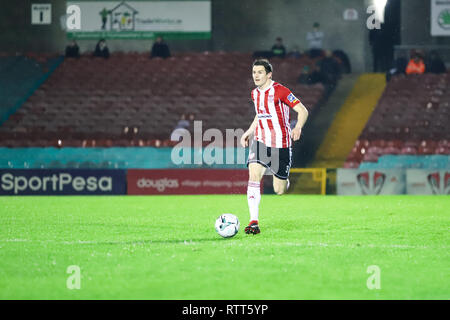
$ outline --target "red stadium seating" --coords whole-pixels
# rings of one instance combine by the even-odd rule
[[[154,146],[156,139],[160,139],[163,145],[169,145],[168,140],[181,115],[193,113],[196,120],[203,120],[203,131],[214,126],[223,132],[226,128],[247,128],[254,117],[254,108],[250,100],[250,91],[254,87],[250,71],[252,60],[251,54],[232,52],[204,52],[183,54],[166,59],[150,59],[146,53],[113,53],[109,59],[96,59],[86,55],[78,59],[66,59],[40,88],[25,102],[21,108],[0,127],[0,145],[9,146],[35,145],[100,147],[119,146]],[[309,109],[313,110],[324,95],[323,85],[306,86],[297,83],[297,78],[304,65],[312,63],[307,57],[302,59],[274,59],[274,78],[291,89]]]
[[[450,137],[450,73],[437,75],[431,74],[393,77],[387,86],[376,108],[350,154],[347,159],[347,165],[353,166],[356,161],[372,161],[377,156],[389,154],[425,155],[436,154],[450,154],[448,144]]]

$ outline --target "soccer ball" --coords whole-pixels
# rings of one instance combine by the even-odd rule
[[[223,214],[217,218],[215,225],[215,229],[217,233],[221,236],[225,238],[230,238],[234,236],[238,233],[239,227],[239,221],[237,217],[235,215],[231,214]]]

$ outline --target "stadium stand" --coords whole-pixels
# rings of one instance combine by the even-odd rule
[[[382,96],[375,110],[355,144],[345,163],[344,168],[358,168],[362,162],[376,162],[380,159],[384,159],[384,155],[408,155],[413,157],[407,157],[409,165],[414,167],[415,162],[420,168],[420,156],[439,155],[450,155],[450,120],[450,106],[449,102],[450,94],[450,73],[443,74],[428,74],[408,76],[401,75],[392,78]],[[392,163],[392,157],[388,157],[389,166],[398,167],[402,165]],[[413,163],[410,159],[416,159]],[[398,161],[404,158],[397,158]]]
[[[0,125],[23,104],[26,99],[42,84],[51,72],[62,61],[61,57],[49,54],[37,55],[29,53],[23,55],[19,54],[12,56],[5,53],[0,53]]]
[[[149,59],[146,53],[112,53],[109,60],[95,59],[86,53],[79,59],[66,59],[18,110],[0,128],[0,147],[103,147],[154,146],[157,140],[163,141],[162,146],[168,146],[171,133],[182,113],[195,113],[195,120],[203,120],[203,129],[217,128],[223,131],[227,128],[247,128],[254,116],[254,110],[250,101],[250,90],[254,87],[249,68],[253,60],[251,54],[215,52],[185,53],[166,59]],[[298,84],[296,80],[303,66],[316,62],[306,57],[301,59],[273,59],[274,79],[286,85],[299,96],[304,104],[313,110],[323,96],[324,89],[321,84],[310,86]]]

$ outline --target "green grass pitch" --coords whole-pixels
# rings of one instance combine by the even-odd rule
[[[0,197],[0,299],[303,299],[450,299],[450,259],[449,254],[450,196],[391,196],[369,197],[306,196],[293,195],[281,196],[263,195],[260,211],[261,234],[255,236],[242,233],[249,219],[246,197],[242,195],[223,196],[87,197]],[[235,213],[241,221],[239,234],[230,239],[221,239],[214,230],[214,221],[222,213]],[[66,285],[69,265],[79,266],[81,271],[81,288],[69,290]],[[368,290],[367,281],[372,275],[366,269],[374,264],[379,267],[380,289]]]

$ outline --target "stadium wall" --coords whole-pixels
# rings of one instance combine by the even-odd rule
[[[227,51],[251,51],[269,49],[277,36],[282,36],[289,51],[296,44],[302,49],[306,48],[306,32],[310,30],[313,22],[319,21],[326,35],[325,46],[332,49],[340,48],[348,52],[355,71],[359,73],[370,69],[371,61],[370,47],[368,43],[368,31],[365,26],[367,17],[366,9],[371,0],[318,0],[314,1],[306,0],[249,0],[243,1],[231,0],[212,0],[212,38],[208,40],[184,40],[168,41],[173,52],[182,51],[222,50]],[[60,17],[65,14],[65,1],[57,0],[22,0],[18,2],[10,1],[3,3],[0,13],[0,51],[15,52],[33,51],[38,52],[63,52],[67,42],[66,33],[61,27]],[[401,45],[450,45],[450,37],[432,37],[430,33],[430,1],[418,0],[401,1]],[[31,25],[31,3],[52,3],[52,25]],[[134,51],[149,51],[153,42],[145,40],[109,40],[108,44],[111,50]],[[359,14],[359,21],[344,21],[342,15],[346,8],[355,8]],[[96,41],[79,41],[81,51],[93,50]]]
[[[249,0],[243,1],[231,0],[212,0],[212,38],[208,40],[176,40],[168,41],[173,52],[215,50],[252,52],[258,50],[269,50],[277,37],[282,36],[288,51],[296,44],[301,49],[307,49],[306,33],[312,29],[312,24],[317,21],[321,23],[325,36],[324,44],[326,48],[345,50],[349,55],[354,71],[362,73],[369,64],[370,58],[368,40],[368,31],[365,25],[368,16],[366,12],[367,4],[360,0],[318,0],[314,1],[306,0],[283,0],[279,1],[265,0]],[[3,5],[3,9],[0,13],[2,28],[0,35],[0,51],[17,52],[31,51],[42,52],[63,52],[68,41],[65,32],[62,28],[60,19],[65,13],[65,1],[55,0],[23,0],[19,2],[9,2]],[[52,3],[52,24],[39,26],[31,25],[31,3]],[[149,51],[153,42],[146,40],[109,40],[108,45],[112,51],[118,50],[125,51]],[[343,16],[344,9],[353,8],[358,11],[359,17],[358,21],[344,21]],[[81,51],[92,51],[96,42],[91,40],[79,41]]]
[[[431,5],[430,1],[418,0],[403,0],[401,8],[401,18],[402,22],[401,35],[401,45],[417,45],[421,46],[442,45],[450,46],[450,37],[435,37],[431,36],[431,23],[430,19],[431,15]],[[416,22],[420,21],[420,23]]]

